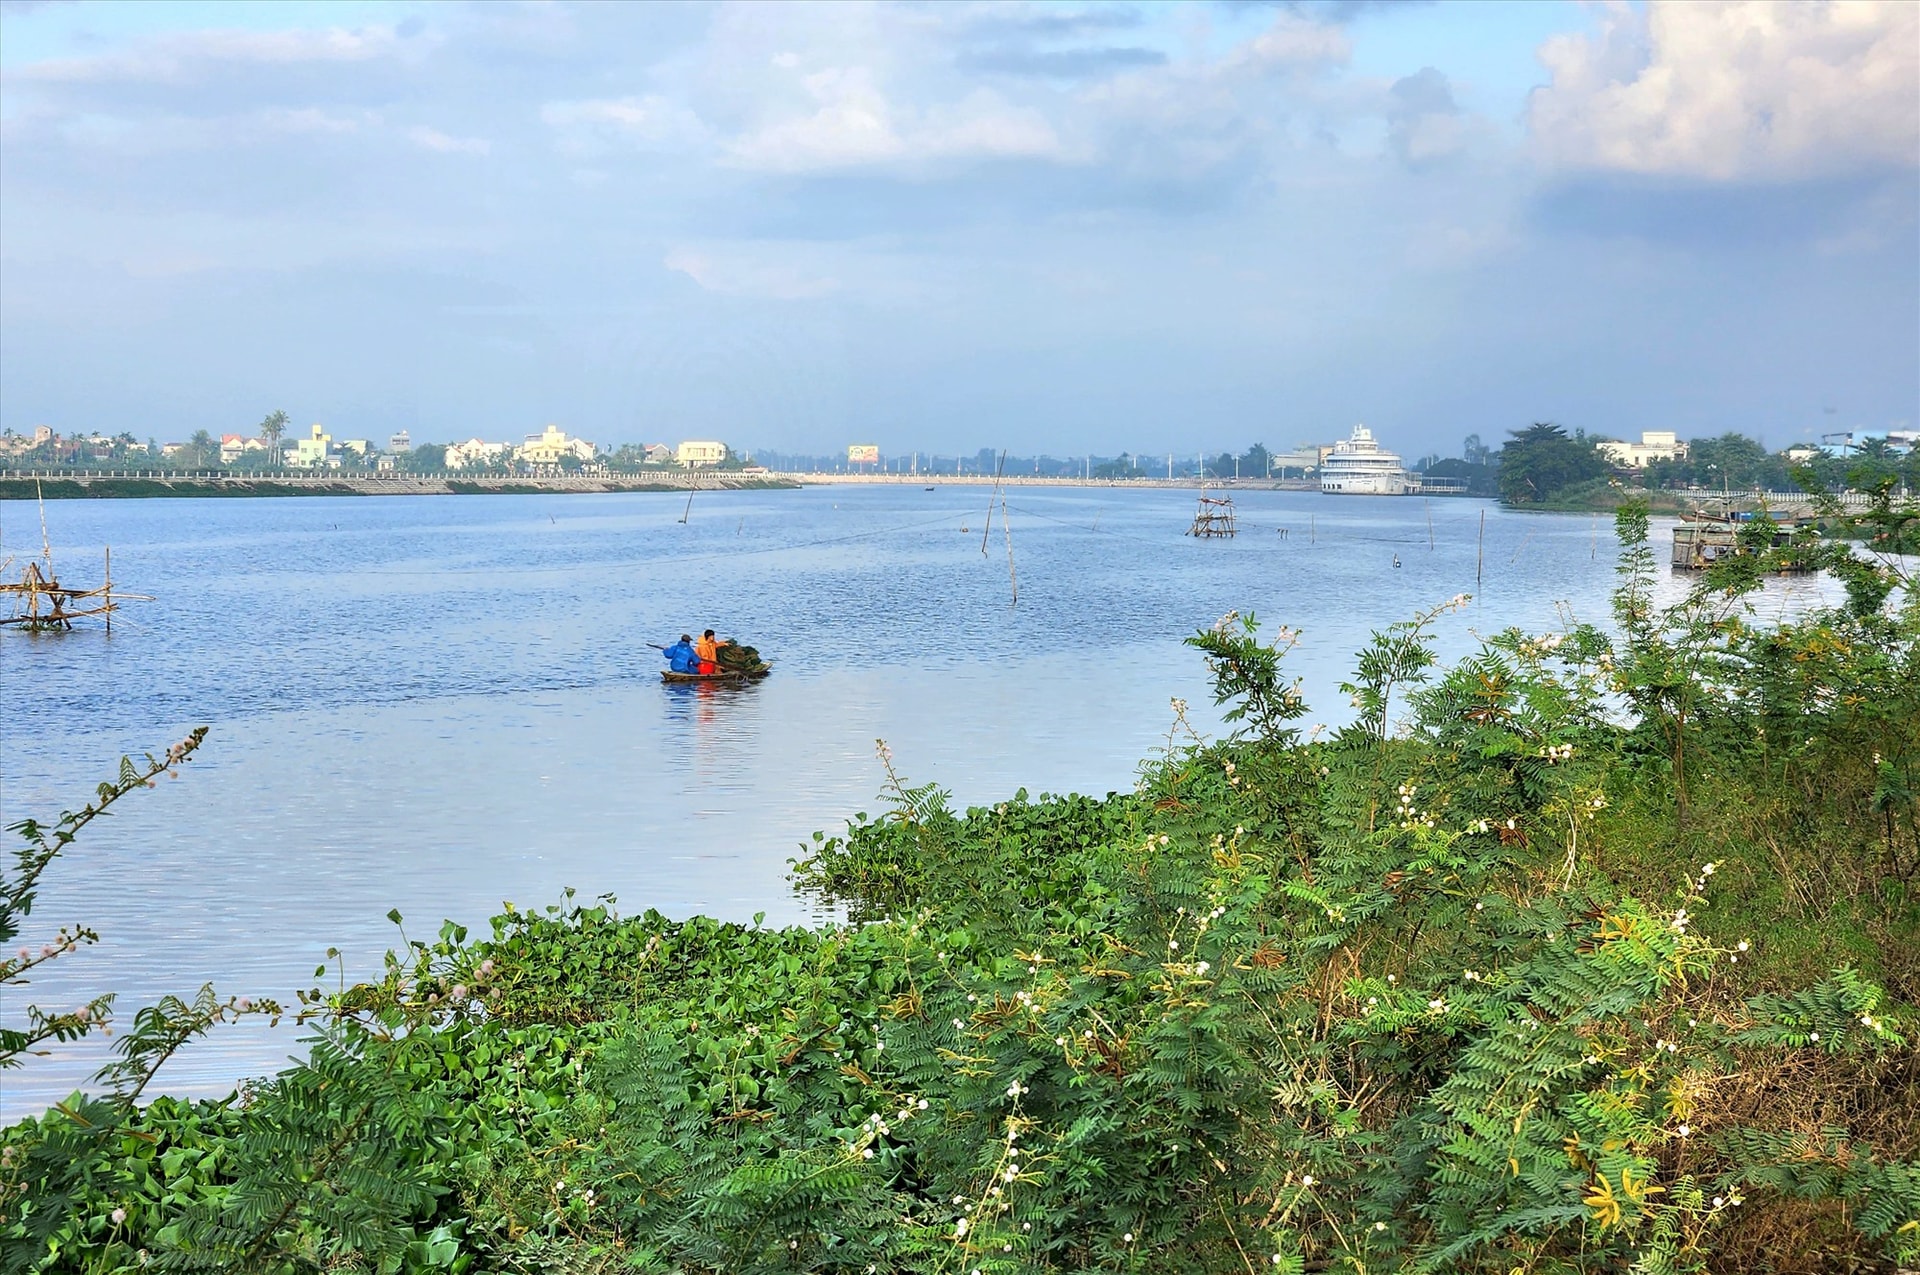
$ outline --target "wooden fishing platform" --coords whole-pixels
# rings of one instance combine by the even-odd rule
[[[1729,505],[1721,508],[1702,508],[1684,516],[1681,524],[1674,528],[1671,557],[1672,569],[1684,571],[1705,571],[1720,561],[1751,552],[1741,541],[1742,529],[1763,514],[1776,523],[1768,548],[1783,549],[1791,545],[1793,534],[1812,521],[1811,513],[1736,510]],[[1814,566],[1796,560],[1775,569],[1778,574],[1800,574],[1814,571]]]
[[[1200,497],[1194,521],[1185,534],[1197,537],[1231,537],[1237,534],[1234,506],[1231,496],[1216,498],[1208,497],[1203,491]]]
[[[12,627],[32,631],[64,631],[73,629],[75,620],[100,619],[110,633],[113,615],[124,601],[153,600],[146,596],[115,591],[110,574],[110,554],[108,550],[106,581],[96,588],[84,589],[65,586],[36,560],[26,562],[17,581],[0,582],[0,596],[13,600],[12,613],[0,616],[0,627]]]
[[[104,550],[103,584],[93,588],[75,588],[61,584],[54,569],[43,504],[41,509],[42,553],[39,559],[29,559],[21,569],[17,580],[0,578],[0,598],[12,601],[10,612],[0,615],[0,627],[42,632],[72,631],[76,620],[99,619],[111,633],[113,615],[124,601],[152,601],[152,597],[115,591],[111,573],[111,547]],[[0,577],[12,568],[13,558],[0,563]]]

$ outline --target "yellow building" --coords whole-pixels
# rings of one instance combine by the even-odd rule
[[[333,453],[331,434],[325,433],[321,424],[313,424],[309,438],[295,439],[294,454],[286,463],[297,468],[335,467],[339,464],[339,457]]]
[[[1608,440],[1599,442],[1596,448],[1615,465],[1627,468],[1642,469],[1652,462],[1684,458],[1687,454],[1687,444],[1678,440],[1674,431],[1643,431],[1640,442],[1636,443]]]
[[[540,435],[528,436],[517,452],[517,458],[530,465],[557,465],[563,457],[572,456],[584,461],[592,461],[597,453],[595,445],[587,440],[570,437],[556,426],[549,424]]]
[[[710,466],[720,464],[728,458],[728,448],[724,443],[709,441],[683,441],[677,446],[675,458],[680,465],[688,467]]]

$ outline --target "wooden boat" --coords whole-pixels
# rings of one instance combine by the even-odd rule
[[[1684,571],[1705,571],[1722,559],[1743,555],[1749,551],[1741,542],[1741,530],[1744,524],[1760,516],[1770,517],[1775,526],[1768,547],[1777,550],[1790,547],[1795,533],[1812,522],[1810,514],[1791,512],[1776,513],[1736,510],[1729,504],[1718,507],[1697,509],[1682,516],[1681,524],[1674,528],[1671,561],[1673,569]],[[1808,561],[1790,558],[1774,568],[1776,574],[1797,574],[1811,572],[1816,568]]]
[[[770,664],[763,662],[750,668],[738,670],[724,670],[711,674],[685,673],[663,670],[661,675],[664,682],[672,684],[697,683],[720,683],[737,684],[766,677],[773,670]]]

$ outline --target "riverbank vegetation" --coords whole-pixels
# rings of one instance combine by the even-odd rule
[[[1832,454],[1810,447],[1771,454],[1760,441],[1735,432],[1688,441],[1675,456],[1652,460],[1637,469],[1613,464],[1600,450],[1602,439],[1545,422],[1512,432],[1490,466],[1499,498],[1509,506],[1555,511],[1611,511],[1632,500],[1649,500],[1654,512],[1684,512],[1697,506],[1704,492],[1745,499],[1756,492],[1861,493],[1920,491],[1920,449],[1896,449],[1885,437],[1865,436]],[[1458,462],[1440,461],[1425,465],[1425,473],[1448,477],[1466,471]],[[1470,436],[1465,449],[1473,453],[1478,439]]]
[[[784,930],[617,912],[609,899],[503,911],[486,933],[403,937],[378,980],[349,984],[330,960],[288,1006],[313,1035],[311,1060],[216,1102],[142,1098],[158,1061],[221,1018],[282,1008],[203,995],[140,1011],[102,1085],[0,1135],[0,1261],[10,1269],[319,1271],[1354,1272],[1873,1271],[1920,1263],[1920,1064],[1911,1009],[1920,990],[1920,604],[1900,565],[1833,541],[1814,547],[1847,587],[1844,605],[1776,626],[1752,621],[1770,533],[1675,608],[1656,610],[1645,508],[1628,505],[1616,519],[1624,547],[1612,626],[1498,632],[1453,667],[1438,664],[1429,632],[1449,603],[1376,634],[1346,684],[1353,722],[1321,732],[1285,665],[1295,635],[1234,614],[1188,640],[1210,671],[1231,735],[1203,740],[1181,712],[1134,790],[1101,798],[1028,796],[966,811],[887,767],[883,811],[813,840],[793,867],[798,886],[842,905],[846,923]],[[4,892],[0,938],[12,946],[40,875],[98,810],[188,759],[197,740],[121,773],[84,811],[35,826]],[[19,1061],[36,1039],[95,1031],[111,1006],[99,1000],[0,1038],[0,1061]],[[0,964],[7,984],[89,940],[69,930]]]

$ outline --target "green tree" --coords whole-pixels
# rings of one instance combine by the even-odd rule
[[[201,429],[193,434],[180,458],[186,467],[200,469],[220,467],[220,441],[213,438],[207,430]]]
[[[410,472],[421,473],[442,471],[445,467],[446,445],[427,443],[414,448],[400,458],[401,467]]]
[[[1549,423],[1536,423],[1523,430],[1513,432],[1500,454],[1499,492],[1502,500],[1510,504],[1535,504],[1549,500],[1569,486],[1604,476],[1607,464],[1584,434],[1569,436],[1562,427]]]
[[[277,468],[281,463],[281,442],[289,422],[288,414],[282,410],[276,410],[263,419],[259,427],[259,435],[268,445],[269,456],[273,466]]]

